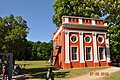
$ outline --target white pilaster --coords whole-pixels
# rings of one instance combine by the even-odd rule
[[[109,42],[109,38],[106,38],[106,50],[107,58],[107,62],[111,62],[110,59],[110,49]]]
[[[66,18],[65,16],[65,23],[69,23],[68,20],[67,16]]]
[[[93,42],[94,54],[94,63],[98,63],[98,59],[97,50],[97,44],[96,35],[98,34],[94,33],[93,34]]]
[[[82,19],[79,19],[79,24],[82,24]]]
[[[92,20],[92,25],[95,25],[95,20]]]
[[[83,42],[84,44],[83,39],[83,33],[81,31],[80,35],[79,39],[80,37],[80,63],[85,63],[84,58],[84,46]]]
[[[65,34],[65,63],[70,63],[69,54],[69,32],[66,31]]]
[[[108,26],[107,23],[104,23],[104,26]]]

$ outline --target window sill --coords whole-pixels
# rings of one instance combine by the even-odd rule
[[[98,60],[101,61],[107,61],[105,59],[103,60]]]
[[[92,60],[84,60],[87,61],[94,61]]]
[[[77,62],[79,60],[71,60],[71,62]]]

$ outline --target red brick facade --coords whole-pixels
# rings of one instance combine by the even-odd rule
[[[53,41],[53,65],[57,66],[61,68],[78,68],[87,67],[104,66],[108,66],[110,65],[110,61],[109,38],[107,37],[107,33],[108,27],[106,23],[103,23],[103,20],[94,20],[90,18],[86,18],[70,16],[63,16],[62,19],[62,24],[54,34]]]

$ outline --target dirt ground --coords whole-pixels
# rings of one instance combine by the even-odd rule
[[[90,72],[87,74],[86,74],[73,78],[65,79],[68,80],[94,80],[98,79],[109,76],[111,73],[115,72],[120,71],[120,68],[116,67],[110,67],[110,68],[99,70]]]

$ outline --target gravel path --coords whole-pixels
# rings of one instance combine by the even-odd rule
[[[87,74],[83,75],[73,78],[65,79],[68,80],[94,80],[102,78],[108,76],[112,73],[115,72],[120,71],[120,68],[116,67],[110,67],[110,68],[99,70],[90,72]]]

